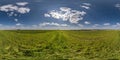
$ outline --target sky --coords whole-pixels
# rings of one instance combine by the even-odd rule
[[[120,29],[120,0],[0,0],[0,29]]]

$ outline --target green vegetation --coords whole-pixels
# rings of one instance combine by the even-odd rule
[[[0,60],[48,60],[46,59],[53,60],[120,60],[120,31],[114,30],[80,30],[82,31],[76,30],[68,30],[70,31],[60,30],[61,31],[57,30],[26,30],[28,31],[22,30],[15,31],[10,31],[6,30],[8,31],[0,31]]]

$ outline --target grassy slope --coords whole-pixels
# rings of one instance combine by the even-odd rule
[[[64,59],[77,60],[75,59],[88,60],[107,60],[113,59],[115,60],[120,59],[120,31],[0,31],[0,59],[5,59],[5,60],[9,59],[13,60],[24,60],[22,59],[28,60],[32,60],[47,59],[51,60],[56,59]]]

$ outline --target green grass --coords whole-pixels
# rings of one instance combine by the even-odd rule
[[[120,60],[120,31],[114,30],[79,30],[71,30],[67,31],[63,30],[21,30],[17,31],[13,30],[11,31],[7,30],[5,31],[0,31],[0,60],[48,60],[46,59],[53,60]]]

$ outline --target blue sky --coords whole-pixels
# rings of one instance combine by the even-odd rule
[[[7,0],[9,1],[4,0],[0,0],[0,29],[14,29],[18,28],[25,29],[120,29],[120,0]]]

